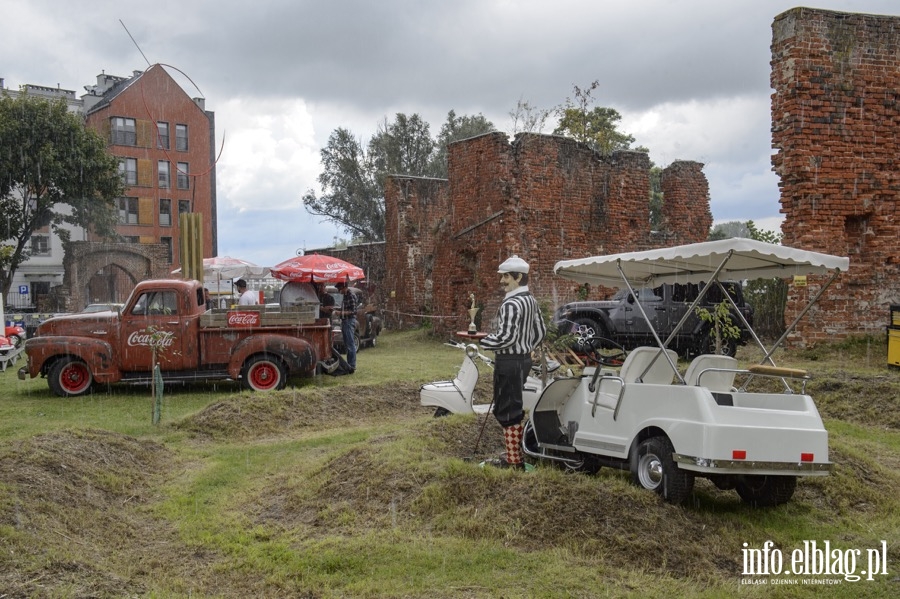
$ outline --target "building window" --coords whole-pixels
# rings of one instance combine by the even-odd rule
[[[111,143],[115,145],[136,146],[136,136],[135,119],[131,118],[117,117],[111,118]]]
[[[177,185],[178,189],[186,190],[190,188],[189,185],[189,164],[185,162],[177,162]]]
[[[158,161],[158,188],[170,188],[170,176],[169,161]]]
[[[138,244],[139,242],[139,237],[137,236],[120,236],[121,239],[123,243]]]
[[[160,149],[170,149],[169,134],[169,126],[167,122],[157,122],[158,133],[157,146]]]
[[[119,158],[119,172],[122,177],[126,185],[137,185],[137,159],[133,158]]]
[[[188,129],[187,125],[181,124],[176,124],[176,151],[188,151]]]
[[[32,256],[51,256],[50,243],[50,239],[49,235],[31,235],[31,252]]]
[[[171,226],[172,222],[171,203],[171,199],[160,199],[159,210],[159,225],[167,227]]]
[[[118,198],[119,224],[139,224],[139,217],[138,198],[123,197],[125,198]]]
[[[170,264],[173,262],[173,248],[172,237],[160,237],[160,243],[166,246],[167,250],[167,259]]]
[[[180,215],[186,213],[190,213],[191,209],[190,200],[178,200],[178,214]]]

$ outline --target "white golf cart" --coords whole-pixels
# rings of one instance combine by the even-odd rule
[[[670,503],[681,503],[692,493],[695,475],[709,478],[721,489],[735,489],[744,502],[757,506],[774,506],[791,500],[798,476],[823,476],[830,471],[827,433],[812,398],[805,393],[806,371],[776,366],[771,355],[836,277],[849,267],[849,259],[744,239],[731,239],[662,249],[557,262],[554,272],[569,280],[612,287],[626,287],[636,296],[635,287],[653,287],[663,283],[710,283],[705,290],[722,280],[740,280],[807,275],[832,275],[776,343],[769,349],[752,333],[764,356],[758,365],[740,370],[735,359],[724,355],[698,355],[682,374],[677,365],[677,355],[654,333],[658,347],[639,347],[628,353],[603,339],[595,339],[594,353],[598,366],[586,367],[580,377],[554,379],[543,391],[532,412],[523,441],[525,453],[535,459],[553,461],[572,469],[594,472],[604,465],[630,470],[633,482],[657,493]],[[771,381],[762,391],[750,390],[764,379],[776,379],[773,393]],[[673,336],[703,297],[703,292],[685,313]],[[610,348],[618,355],[619,368],[611,368]],[[640,302],[634,302],[642,318],[650,322]],[[721,296],[731,299],[723,288]]]

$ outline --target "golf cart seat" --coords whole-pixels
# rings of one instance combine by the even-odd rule
[[[703,386],[714,392],[728,392],[732,390],[737,366],[737,360],[730,356],[711,354],[704,354],[695,357],[686,370],[684,377],[685,384],[693,386]]]
[[[625,384],[637,382],[639,377],[641,383],[670,385],[674,378],[674,371],[671,365],[661,353],[660,349],[656,347],[644,346],[636,348],[630,352],[623,363],[619,375]],[[673,349],[666,350],[673,363],[677,363],[678,355]],[[650,363],[654,363],[647,373],[643,374]]]

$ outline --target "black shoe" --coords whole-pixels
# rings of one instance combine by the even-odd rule
[[[509,463],[505,457],[503,456],[485,461],[484,464],[503,469],[526,470],[524,462],[516,463]]]

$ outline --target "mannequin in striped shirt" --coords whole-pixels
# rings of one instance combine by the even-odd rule
[[[506,451],[505,455],[486,463],[503,468],[525,469],[521,448],[524,415],[523,404],[523,387],[532,365],[531,353],[544,339],[546,328],[538,304],[528,288],[529,263],[514,255],[501,264],[498,270],[501,286],[507,291],[498,311],[497,330],[481,340],[482,347],[495,352],[495,365],[493,377],[494,389],[493,394],[494,416],[503,428]]]

